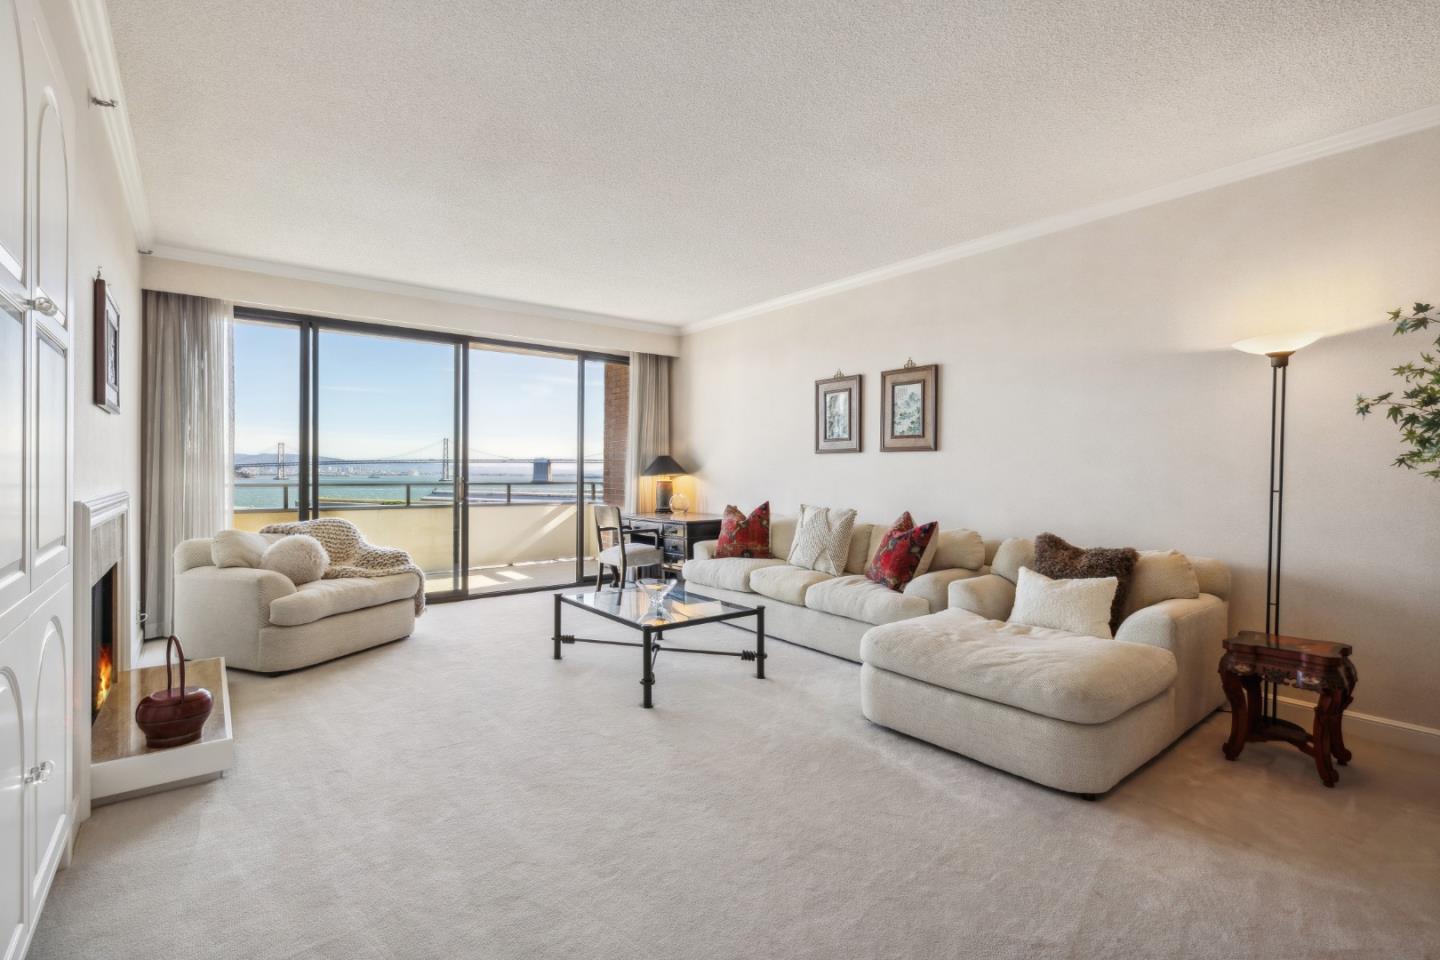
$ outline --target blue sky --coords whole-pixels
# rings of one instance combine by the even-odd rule
[[[452,434],[453,347],[443,344],[325,331],[320,336],[320,454],[333,457],[362,458],[400,455],[439,456],[441,439]],[[574,457],[577,365],[573,358],[528,355],[473,348],[471,352],[471,455]],[[235,325],[235,451],[250,454],[270,451],[283,439],[289,451],[298,448],[297,405],[299,354],[299,331],[289,326],[239,323]],[[603,418],[603,364],[593,362],[587,375],[586,457],[600,456]]]

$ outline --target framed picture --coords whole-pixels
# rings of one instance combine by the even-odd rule
[[[933,451],[938,449],[938,364],[918,366],[908,361],[903,368],[882,372],[882,451]]]
[[[120,397],[119,384],[119,348],[120,318],[117,306],[109,293],[106,281],[98,276],[94,282],[94,403],[109,413],[118,413]]]
[[[861,375],[844,376],[837,372],[837,376],[815,382],[815,452],[820,453],[859,452],[861,448]]]

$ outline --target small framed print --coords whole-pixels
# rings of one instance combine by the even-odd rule
[[[119,413],[120,390],[119,381],[120,318],[117,306],[109,293],[106,281],[98,276],[94,282],[94,404],[111,413]]]
[[[834,377],[815,382],[815,452],[820,453],[857,452],[861,451],[861,375],[842,376],[838,374]]]
[[[938,364],[919,366],[908,362],[903,368],[882,372],[882,427],[881,450],[889,452],[904,451],[933,451],[938,449]]]

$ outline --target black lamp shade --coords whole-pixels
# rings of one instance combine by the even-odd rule
[[[642,472],[642,476],[670,476],[686,474],[687,472],[681,465],[668,455],[662,455],[655,458],[646,469]]]

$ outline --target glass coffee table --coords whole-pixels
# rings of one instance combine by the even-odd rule
[[[642,648],[642,672],[643,708],[653,707],[654,664],[661,651],[735,657],[756,663],[755,677],[765,679],[764,606],[752,608],[704,596],[676,585],[656,609],[652,607],[649,594],[640,588],[604,589],[598,592],[559,593],[554,596],[553,659],[561,660],[562,644],[585,643]],[[696,649],[664,645],[666,633],[703,624],[737,620],[752,616],[755,621],[755,650]],[[632,628],[641,634],[640,642],[591,639],[565,634],[562,629],[562,610],[566,604]]]

